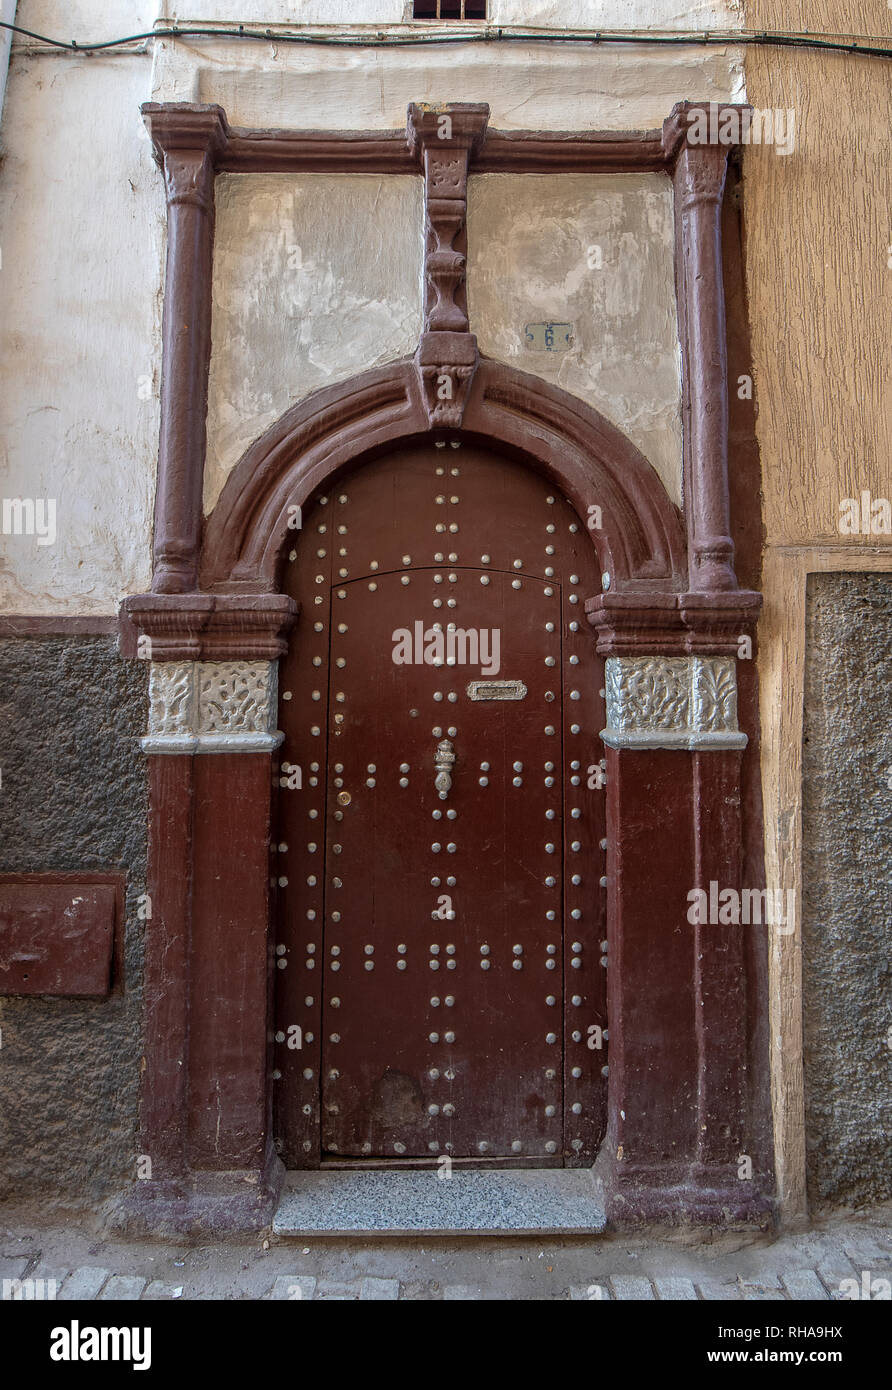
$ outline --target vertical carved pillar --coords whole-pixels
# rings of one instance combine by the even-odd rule
[[[690,586],[693,591],[736,590],[730,527],[728,480],[728,391],[726,334],[721,241],[721,212],[730,142],[717,137],[729,127],[720,117],[727,111],[739,115],[741,108],[716,107],[704,109],[684,103],[676,107],[663,128],[664,151],[673,159],[676,214],[676,276],[684,372],[685,484],[689,547]],[[704,130],[704,143],[693,143],[695,130]],[[696,115],[704,117],[697,128],[691,124]]]
[[[163,330],[160,444],[154,520],[153,592],[184,593],[196,588],[201,525],[210,333],[215,158],[225,139],[225,118],[221,108],[146,104],[142,109],[164,177],[168,212],[168,233]]]
[[[460,426],[478,358],[476,339],[469,331],[465,282],[466,272],[466,239],[465,232],[468,166],[471,157],[483,144],[489,112],[486,104],[460,104],[433,108],[412,104],[408,110],[407,138],[410,150],[421,160],[425,185],[425,285],[424,328],[416,357],[416,361],[431,425]]]

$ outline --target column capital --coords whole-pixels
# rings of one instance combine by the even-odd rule
[[[196,660],[275,660],[287,651],[287,635],[297,616],[300,607],[288,595],[267,593],[216,594],[200,592],[177,594],[141,594],[128,596],[121,605],[121,649],[123,655],[162,663]]]
[[[664,122],[662,130],[662,148],[664,156],[670,165],[676,167],[680,156],[684,152],[702,156],[704,168],[709,168],[711,161],[704,157],[710,152],[720,155],[714,162],[723,167],[731,149],[743,143],[747,136],[753,108],[747,104],[684,101],[676,104]]]
[[[169,104],[146,103],[140,108],[151,138],[156,160],[163,172],[168,208],[178,205],[194,206],[206,213],[213,209],[213,184],[217,157],[226,146],[228,129],[224,110],[217,105]]]

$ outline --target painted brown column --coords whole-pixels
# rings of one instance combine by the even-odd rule
[[[664,612],[670,655],[609,655],[604,665],[608,726],[601,734],[607,748],[609,1112],[608,1133],[596,1166],[609,1218],[616,1223],[762,1221],[768,1208],[763,1183],[739,1177],[739,1156],[746,1153],[747,982],[741,926],[715,923],[700,913],[696,892],[702,888],[707,904],[725,889],[741,894],[740,757],[747,738],[737,727],[735,658],[714,652],[722,640],[711,634],[713,651],[682,654],[684,644],[698,637],[670,627]],[[592,620],[601,628],[599,647],[634,646],[634,632],[612,630],[602,599],[591,606]]]
[[[269,938],[270,902],[271,752],[234,752],[195,758],[195,875],[190,948],[202,969],[192,975],[189,1050],[188,1158],[192,1170],[240,1170],[245,1176],[261,1174],[273,1160],[268,1122],[268,1042],[271,1030],[269,999],[274,942]]]
[[[153,811],[150,824],[147,887],[150,909],[145,928],[145,1016],[141,1084],[140,1127],[140,1155],[150,1163],[139,1168],[142,1182],[148,1175],[154,1182],[183,1178],[186,1165],[184,1119],[187,1104],[190,922],[193,847],[192,832],[193,759],[190,754],[148,757],[150,805]]]
[[[737,1167],[739,1158],[753,1149],[745,1132],[747,985],[744,967],[743,931],[750,929],[740,923],[707,921],[691,924],[694,946],[697,1052],[697,1174],[707,1178],[711,1169]],[[692,759],[692,800],[694,820],[694,875],[692,887],[702,890],[708,899],[724,890],[740,891],[743,887],[742,872],[740,750],[694,753]]]
[[[676,282],[683,364],[683,413],[685,437],[685,483],[691,589],[697,591],[736,590],[730,529],[728,478],[728,388],[726,334],[721,238],[721,213],[730,143],[717,141],[723,112],[739,113],[742,108],[700,107],[685,103],[676,107],[664,126],[664,150],[674,162],[676,233]]]
[[[168,230],[162,356],[161,419],[154,524],[154,593],[184,593],[196,587],[202,516],[203,473],[206,438],[207,386],[210,346],[212,248],[213,244],[215,159],[224,142],[225,117],[220,107],[145,104],[142,109],[164,177],[167,198]]]
[[[150,670],[149,728],[141,744],[150,761],[151,811],[149,889],[152,913],[146,924],[146,1014],[140,1144],[144,1164],[116,1219],[125,1229],[207,1233],[257,1229],[269,1222],[284,1176],[271,1139],[268,1055],[271,1025],[270,842],[273,757],[282,737],[277,731],[277,660],[220,658],[211,660],[155,659]],[[178,630],[160,636],[158,626],[185,621],[182,611],[164,614],[162,600],[141,598],[131,608],[153,624],[155,653],[214,644],[214,633]],[[282,608],[291,602],[274,597],[268,609],[223,609],[230,623],[258,621],[258,611],[268,613],[267,650],[279,648],[285,640],[275,634],[288,620]],[[230,645],[250,649],[263,644],[251,628],[229,634]],[[206,621],[207,613],[196,604],[192,619]]]

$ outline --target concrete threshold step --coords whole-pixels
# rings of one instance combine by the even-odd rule
[[[351,1171],[290,1173],[273,1225],[273,1231],[281,1236],[378,1233],[394,1235],[474,1233],[478,1234],[600,1234],[607,1222],[589,1169],[495,1170],[453,1169],[450,1178],[440,1177],[436,1169],[405,1171]]]

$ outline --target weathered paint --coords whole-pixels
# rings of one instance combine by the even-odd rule
[[[205,506],[210,511],[229,472],[250,443],[294,403],[315,390],[414,351],[422,325],[422,180],[391,175],[234,175],[218,177]]]
[[[150,549],[158,416],[163,191],[146,140],[140,139],[139,103],[149,74],[145,58],[130,57],[82,62],[13,59],[3,119],[4,152],[0,216],[4,332],[1,366],[0,435],[4,440],[0,497],[56,500],[56,543],[38,546],[34,535],[4,535],[0,603],[7,613],[110,613],[122,595],[147,588],[150,577]]]
[[[470,177],[468,208],[469,261],[468,294],[471,326],[482,353],[548,380],[585,400],[624,431],[652,463],[675,503],[681,503],[680,361],[673,266],[673,195],[670,180],[664,175],[492,175]],[[546,320],[572,323],[571,347],[565,351],[541,351],[525,342],[525,325]]]
[[[476,43],[376,50],[280,45],[261,48],[231,41],[202,40],[200,47],[162,40],[155,45],[151,100],[217,102],[225,107],[234,125],[353,129],[402,127],[409,102],[489,102],[492,129],[621,129],[658,128],[677,100],[743,100],[741,51],[733,45],[663,49],[630,45],[596,49],[584,43],[515,42],[497,47]]]

